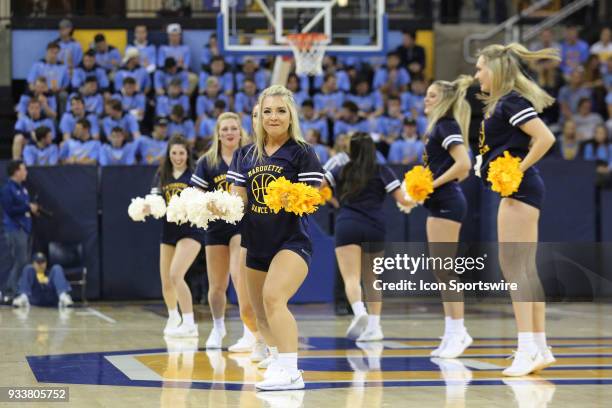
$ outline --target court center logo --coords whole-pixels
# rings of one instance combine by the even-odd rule
[[[251,185],[251,190],[253,194],[254,198],[257,203],[261,205],[265,205],[264,196],[266,193],[267,188],[269,184],[277,178],[273,175],[268,173],[261,173],[256,175],[252,178]]]

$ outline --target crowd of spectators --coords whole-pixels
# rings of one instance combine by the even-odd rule
[[[164,140],[176,133],[184,134],[199,155],[207,149],[218,116],[227,110],[239,113],[244,129],[251,129],[251,114],[259,93],[270,84],[272,59],[257,57],[230,58],[220,55],[216,37],[212,34],[202,53],[199,72],[194,72],[190,47],[182,43],[182,30],[180,24],[169,24],[166,29],[167,43],[158,46],[149,42],[146,25],[137,26],[134,31],[134,41],[121,51],[107,42],[103,34],[96,34],[90,48],[84,50],[72,36],[72,22],[63,19],[59,27],[59,37],[47,45],[44,58],[34,63],[27,78],[28,89],[20,98],[15,108],[17,115],[13,145],[13,159],[23,158],[27,165],[77,164],[124,165],[139,163],[156,164],[164,156]],[[415,33],[404,32],[401,46],[382,59],[365,60],[325,56],[323,75],[312,77],[290,74],[287,85],[292,90],[299,105],[304,136],[315,145],[322,162],[332,154],[338,136],[354,131],[372,132],[383,158],[394,163],[410,163],[419,161],[423,144],[418,136],[427,126],[422,106],[427,84],[423,75],[426,60],[424,49],[415,44]]]
[[[563,37],[559,42],[551,29],[544,30],[537,41],[529,46],[533,50],[549,47],[558,49],[561,56],[561,63],[549,62],[541,63],[531,68],[538,83],[557,99],[557,104],[545,111],[543,117],[559,136],[554,153],[565,160],[583,160],[596,162],[597,172],[602,183],[608,182],[612,165],[612,147],[610,140],[612,133],[612,32],[610,27],[604,27],[600,32],[598,40],[591,45],[579,37],[579,29],[574,26],[569,26],[564,29]]]
[[[207,149],[218,116],[224,111],[234,111],[241,115],[244,129],[251,130],[251,114],[259,92],[270,84],[273,58],[220,56],[216,35],[211,35],[198,64],[192,62],[191,49],[182,42],[182,30],[179,24],[169,24],[166,29],[167,43],[158,45],[149,43],[146,25],[135,27],[133,42],[122,51],[108,43],[103,34],[96,35],[90,49],[84,50],[72,37],[72,23],[64,19],[59,26],[59,38],[49,43],[44,58],[33,65],[28,76],[28,91],[22,95],[15,109],[18,115],[13,146],[14,159],[23,157],[28,165],[67,163],[110,165],[117,164],[158,163],[165,151],[164,140],[176,133],[184,134],[199,155]],[[393,164],[420,163],[426,125],[423,102],[428,83],[423,73],[426,62],[424,49],[415,44],[415,33],[405,31],[400,46],[382,58],[361,59],[349,57],[324,56],[323,75],[312,77],[290,74],[286,86],[293,91],[300,109],[302,130],[306,139],[315,146],[321,161],[325,162],[333,153],[343,149],[337,143],[341,135],[356,131],[370,132],[376,142],[380,159]],[[560,63],[548,61],[529,67],[531,74],[558,102],[541,116],[560,138],[553,154],[568,160],[596,160],[600,173],[608,172],[612,163],[612,148],[609,141],[612,130],[612,42],[610,28],[602,28],[598,41],[590,45],[580,38],[577,26],[569,26],[564,29],[562,41],[557,41],[553,30],[544,30],[530,48],[553,47],[559,49],[562,58]]]

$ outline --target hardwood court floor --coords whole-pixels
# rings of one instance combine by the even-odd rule
[[[166,343],[161,335],[164,320],[162,304],[99,303],[61,313],[55,308],[31,308],[28,313],[7,307],[0,307],[0,386],[69,386],[70,404],[3,404],[9,406],[141,407],[347,407],[515,407],[519,408],[562,407],[610,407],[612,399],[612,304],[551,304],[548,315],[548,334],[558,361],[556,366],[537,375],[504,382],[499,370],[509,363],[505,359],[515,347],[515,328],[509,305],[470,306],[466,321],[470,332],[476,341],[461,359],[448,361],[430,360],[429,354],[442,330],[439,305],[388,306],[382,320],[387,341],[380,344],[358,345],[342,338],[350,317],[335,317],[330,305],[294,306],[298,317],[301,339],[300,363],[308,387],[305,391],[282,393],[254,393],[252,383],[258,379],[257,369],[242,355],[206,351],[203,347],[210,328],[208,308],[196,307],[201,336],[198,342],[182,341]],[[228,312],[227,346],[239,336],[241,328],[234,306]]]

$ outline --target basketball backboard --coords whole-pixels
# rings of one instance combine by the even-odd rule
[[[286,40],[286,34],[304,32],[316,32],[326,34],[330,40],[325,53],[335,55],[379,55],[385,53],[387,48],[387,23],[384,0],[368,0],[290,1],[252,0],[250,6],[236,0],[222,0],[217,29],[219,47],[225,54],[240,55],[291,55],[291,48]]]

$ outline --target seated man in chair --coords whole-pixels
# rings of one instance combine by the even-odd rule
[[[19,282],[18,290],[19,296],[13,300],[13,306],[20,307],[29,307],[30,303],[39,306],[52,306],[56,304],[60,307],[68,307],[73,305],[73,301],[70,295],[71,287],[65,277],[62,267],[58,265],[54,265],[47,271],[47,260],[44,254],[39,252],[34,255],[33,259],[33,263],[25,267]]]

